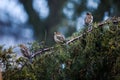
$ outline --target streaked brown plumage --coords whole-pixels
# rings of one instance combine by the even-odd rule
[[[86,25],[88,26],[92,24],[93,20],[93,17],[91,13],[89,12],[87,12],[86,15],[85,20],[84,20]]]
[[[64,35],[59,32],[54,32],[54,39],[56,43],[65,43],[66,42],[65,39]]]
[[[29,50],[28,49],[24,44],[20,44],[19,46],[24,57],[25,57],[29,58],[30,56]]]

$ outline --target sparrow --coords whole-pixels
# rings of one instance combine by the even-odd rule
[[[92,14],[89,12],[88,13],[87,11],[86,16],[84,20],[86,26],[89,26],[88,31],[92,30],[92,26],[93,18]]]
[[[20,44],[19,46],[24,57],[27,57],[32,64],[32,60],[29,49],[23,44]]]
[[[65,37],[64,35],[59,32],[54,32],[54,39],[56,43],[65,43],[66,42]]]
[[[30,57],[30,53],[28,49],[24,44],[20,44],[19,46],[24,57],[30,58],[28,57]]]
[[[85,21],[84,19],[86,26],[87,24],[87,26],[92,24],[93,20],[93,17],[91,13],[89,12],[87,12],[86,14]]]

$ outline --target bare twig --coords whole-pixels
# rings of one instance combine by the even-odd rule
[[[67,44],[71,44],[69,43],[73,42],[77,40],[85,34],[87,33],[84,33],[79,36],[70,40],[67,42],[65,43]]]
[[[107,24],[112,23],[119,23],[120,21],[120,17],[111,17],[106,20],[97,24],[98,27],[100,27]],[[33,58],[38,55],[51,50],[55,48],[53,47],[48,47],[50,48],[45,48],[34,53],[33,52],[32,58]],[[91,32],[93,30],[91,29],[89,30],[85,33],[81,34],[81,35],[74,38],[66,42],[67,45],[79,39],[84,35],[87,33]]]
[[[112,23],[119,23],[120,21],[120,17],[111,17],[106,20],[102,22],[98,23],[98,27],[100,27],[107,24]]]
[[[38,51],[33,54],[32,57],[33,58],[38,55],[51,50],[55,47],[48,47],[50,48],[45,48]]]

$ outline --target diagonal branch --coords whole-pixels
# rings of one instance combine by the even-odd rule
[[[120,21],[120,17],[111,17],[106,20],[97,24],[98,27],[103,27],[101,26],[111,23],[117,24],[116,23],[118,24]],[[50,48],[45,48],[39,51],[35,52],[32,56],[32,58],[33,58],[38,55],[40,54],[44,54],[43,53],[51,50],[55,48],[53,47],[48,47]],[[67,45],[79,39],[84,35],[92,31],[93,30],[89,30],[85,33],[81,34],[81,35],[74,38],[66,42]]]
[[[48,47],[50,48],[45,48],[36,52],[32,55],[32,58],[34,58],[34,57],[43,53],[51,50],[55,48],[53,47]]]

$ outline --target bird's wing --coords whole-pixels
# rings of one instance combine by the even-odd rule
[[[89,24],[93,22],[93,16],[87,16],[85,19],[85,24]]]
[[[84,21],[87,26],[89,23],[89,17],[87,15],[84,20]]]
[[[65,37],[62,35],[58,35],[56,36],[58,40],[59,39],[61,41],[65,41]]]
[[[85,17],[84,21],[86,24],[87,20],[87,17]]]
[[[93,21],[93,16],[91,14],[91,24]]]
[[[28,48],[25,46],[22,45],[20,46],[22,54],[26,57],[29,57],[30,54]]]

